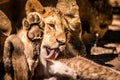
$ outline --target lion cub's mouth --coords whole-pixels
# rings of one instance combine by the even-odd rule
[[[56,59],[58,56],[60,52],[59,48],[51,49],[47,47],[46,46],[46,50],[48,55],[45,57],[48,59]]]

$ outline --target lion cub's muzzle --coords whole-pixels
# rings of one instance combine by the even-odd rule
[[[49,59],[55,59],[59,56],[60,52],[61,54],[62,52],[65,48],[65,43],[60,41],[56,39],[58,43],[58,47],[54,48],[51,48],[47,46],[45,46],[47,53],[47,54],[46,58]]]
[[[46,46],[46,50],[48,55],[45,57],[49,59],[49,58],[52,59],[56,59],[58,56],[60,52],[59,48],[51,49],[47,47]]]

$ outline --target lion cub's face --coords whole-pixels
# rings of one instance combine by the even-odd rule
[[[46,51],[47,55],[46,57],[49,58],[55,58],[62,52],[63,52],[66,46],[65,43],[66,45],[66,39],[65,30],[66,26],[64,25],[63,18],[61,14],[58,10],[51,9],[51,11],[47,13],[49,14],[44,18],[45,26],[44,31],[44,35],[42,43],[42,49],[43,47]]]

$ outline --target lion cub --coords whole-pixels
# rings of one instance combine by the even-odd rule
[[[29,14],[28,13],[27,18],[24,18],[22,23],[23,25],[21,30],[20,30],[15,34],[10,35],[6,40],[4,46],[4,51],[3,60],[6,73],[4,78],[6,79],[4,80],[12,80],[12,76],[13,78],[14,80],[27,80],[29,79],[28,74],[28,71],[32,72],[29,75],[34,75],[34,70],[36,67],[38,63],[40,50],[41,41],[43,32],[43,28],[41,27],[43,27],[42,23],[43,25],[41,18],[40,20],[40,15],[34,12]],[[13,77],[12,72],[12,67],[13,69],[14,77]]]

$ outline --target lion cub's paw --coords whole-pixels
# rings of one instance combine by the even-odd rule
[[[32,27],[30,26],[39,25],[42,30],[44,26],[45,25],[42,17],[38,12],[32,12],[28,14],[26,19],[25,17],[22,22],[22,26],[23,25],[25,29],[28,29]]]
[[[41,40],[43,36],[44,26],[45,26],[42,16],[37,12],[32,12],[28,14],[26,18],[24,18],[22,22],[23,30],[24,30],[28,33],[27,34],[28,39],[32,41]]]

